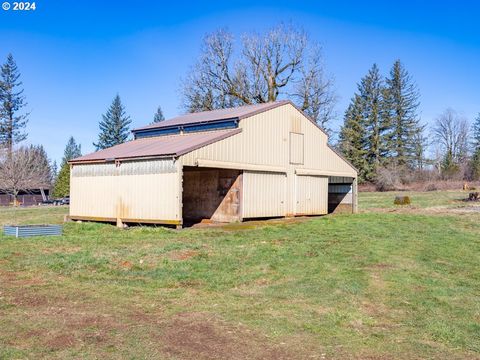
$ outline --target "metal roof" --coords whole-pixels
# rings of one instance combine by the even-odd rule
[[[101,162],[126,159],[171,156],[179,156],[202,147],[240,133],[242,129],[235,129],[231,130],[223,130],[193,133],[146,138],[131,141],[102,150],[71,160],[70,163],[78,163]]]
[[[133,132],[137,131],[161,128],[174,127],[188,124],[205,123],[222,120],[233,119],[241,120],[241,119],[258,114],[286,104],[291,104],[291,102],[287,100],[283,101],[279,101],[259,104],[241,106],[239,107],[192,113],[183,115],[158,123],[134,129]]]

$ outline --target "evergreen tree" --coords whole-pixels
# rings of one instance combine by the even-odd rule
[[[383,115],[384,105],[384,83],[379,71],[378,65],[374,64],[365,77],[361,81],[359,88],[360,95],[363,101],[363,114],[365,121],[366,130],[368,138],[367,159],[368,167],[367,179],[373,180],[377,170],[384,158],[388,153],[387,133],[389,129],[389,125],[385,120]]]
[[[19,113],[27,104],[25,101],[24,91],[21,87],[22,83],[20,80],[20,73],[12,54],[9,54],[5,63],[1,66],[0,81],[0,143],[6,146],[7,150],[11,153],[14,144],[21,142],[27,138],[27,134],[25,128],[28,121],[28,113]]]
[[[125,142],[129,135],[129,125],[131,121],[130,117],[126,115],[125,108],[122,104],[119,95],[117,94],[106,114],[102,115],[102,120],[99,124],[100,132],[98,142],[94,145],[98,151],[99,150],[114,146]]]
[[[344,155],[359,171],[359,181],[361,182],[365,181],[367,176],[366,171],[367,167],[365,155],[367,151],[365,126],[362,110],[363,106],[362,99],[359,95],[355,95],[346,111],[344,118],[344,124],[340,130],[339,139],[339,146],[341,151]]]
[[[54,181],[53,181],[55,184],[56,180],[58,173],[58,166],[56,161],[55,159],[51,165],[51,170]]]
[[[64,156],[62,159],[60,170],[56,178],[54,186],[53,195],[55,197],[64,197],[69,195],[70,187],[70,166],[68,163],[70,160],[81,156],[81,145],[76,143],[75,139],[71,136],[68,141],[64,151]]]
[[[58,198],[62,197],[69,196],[70,186],[70,166],[68,163],[64,163],[60,170],[55,183],[54,188],[52,193],[53,197]]]
[[[68,141],[64,151],[64,155],[62,159],[61,166],[62,168],[64,164],[73,159],[81,156],[82,155],[81,150],[81,145],[76,143],[75,139],[71,136]]]
[[[388,153],[388,133],[390,126],[388,117],[384,117],[384,98],[385,90],[383,80],[375,63],[358,85],[358,91],[353,98],[344,118],[344,125],[341,132],[341,146],[343,150],[347,152],[347,156],[356,166],[360,172],[360,179],[364,181],[370,181],[374,179],[378,168],[383,162]]]
[[[412,169],[418,161],[418,153],[424,153],[423,149],[418,148],[423,144],[417,140],[422,136],[423,128],[419,123],[419,118],[417,112],[419,104],[419,93],[416,86],[413,82],[411,77],[401,62],[397,59],[394,63],[389,76],[386,80],[385,107],[385,117],[391,124],[392,129],[388,141],[388,146],[391,150],[391,155],[397,166],[403,166],[407,165]]]
[[[156,114],[155,112],[153,123],[157,123],[161,122],[165,120],[165,118],[162,111],[160,105],[157,109]]]
[[[472,137],[472,157],[470,161],[470,165],[472,177],[475,181],[476,180],[480,179],[480,115],[479,113],[474,122],[472,129],[473,134]]]

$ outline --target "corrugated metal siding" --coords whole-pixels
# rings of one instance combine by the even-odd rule
[[[290,132],[290,163],[293,164],[297,164],[299,165],[304,163],[304,135],[302,134]]]
[[[296,210],[296,200],[295,169],[301,168],[322,170],[333,175],[356,177],[356,171],[327,146],[327,136],[291,105],[285,105],[257,115],[241,120],[239,126],[243,131],[236,135],[201,148],[184,155],[179,159],[184,166],[197,166],[197,159],[236,163],[244,163],[285,168],[287,176],[286,214],[294,214]],[[304,157],[303,164],[290,164],[290,132],[304,134]],[[244,202],[244,206],[264,206],[258,201],[251,199],[256,203],[252,205]]]
[[[41,225],[33,226],[27,226],[29,225],[21,226],[12,226],[4,225],[4,234],[10,236],[21,237],[44,236],[58,236],[62,235],[63,226],[59,225],[47,225],[39,226]]]
[[[79,216],[107,218],[158,220],[181,220],[179,205],[180,183],[176,164],[170,159],[123,162],[118,167],[113,163],[97,164],[73,165],[71,174],[70,209],[70,216]]]
[[[328,213],[328,177],[316,176],[296,176],[296,214],[301,215],[319,215]]]
[[[245,171],[243,175],[243,197],[242,201],[243,213],[243,218],[282,216],[286,216],[286,175],[273,173],[261,172],[255,172]]]

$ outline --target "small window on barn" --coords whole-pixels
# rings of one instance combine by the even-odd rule
[[[290,132],[290,163],[293,164],[303,164],[304,162],[304,135],[302,134]]]

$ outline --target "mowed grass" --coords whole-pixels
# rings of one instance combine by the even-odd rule
[[[362,214],[328,216],[278,224],[268,222],[220,228],[175,230],[149,227],[133,227],[126,230],[95,223],[66,223],[64,236],[23,239],[0,237],[0,358],[27,358],[234,359],[256,358],[289,359],[303,358],[338,359],[480,359],[480,216],[446,216],[415,213],[390,213],[365,210],[373,199],[381,206],[388,207],[395,194],[360,194]],[[23,222],[60,222],[66,209],[60,208],[16,209],[16,219]],[[437,193],[446,200],[432,206],[450,206],[457,195]],[[0,223],[10,222],[12,209],[1,209]],[[427,195],[411,194],[414,202],[421,197],[428,208]]]

